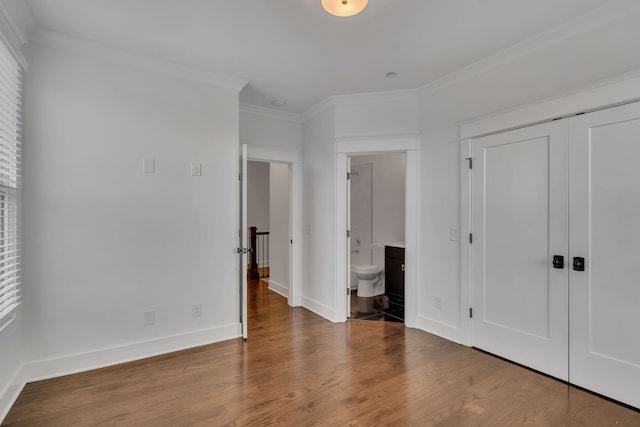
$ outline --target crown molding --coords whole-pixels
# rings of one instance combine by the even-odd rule
[[[322,100],[310,107],[302,113],[301,117],[303,122],[305,122],[313,118],[327,110],[335,107],[334,101],[334,97],[330,96]]]
[[[172,77],[226,88],[239,92],[248,82],[247,80],[229,76],[220,75],[201,68],[192,67],[153,58],[97,43],[69,36],[49,30],[39,29],[28,39],[30,43],[58,50],[69,53],[82,55],[96,60],[110,62]]]
[[[414,88],[412,89],[408,89],[389,91],[368,92],[356,94],[335,95],[331,97],[335,106],[362,105],[377,103],[399,102],[406,101],[417,101],[420,97],[420,92]]]
[[[27,61],[22,52],[22,45],[26,43],[27,41],[26,35],[23,30],[12,17],[10,13],[3,2],[0,2],[0,31],[2,40],[7,46],[21,67],[26,70],[28,66]]]
[[[301,115],[297,113],[290,112],[259,106],[252,104],[240,103],[240,112],[253,115],[272,119],[288,121],[296,123],[301,123],[302,119]]]
[[[559,42],[581,34],[625,16],[640,6],[640,2],[636,0],[616,0],[599,7],[575,18],[570,21],[550,29],[532,37],[493,54],[426,84],[417,89],[422,97],[430,95],[475,77]]]

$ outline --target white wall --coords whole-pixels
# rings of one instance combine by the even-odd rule
[[[335,279],[336,270],[334,257],[336,245],[335,238],[335,212],[336,198],[335,167],[336,161],[334,131],[334,110],[330,108],[318,114],[304,123],[303,130],[303,231],[304,241],[303,245],[302,298],[303,306],[329,319],[334,319],[336,304]]]
[[[31,65],[25,79],[24,194],[24,265],[26,357],[30,363],[30,378],[45,377],[238,336],[237,234],[238,212],[238,91],[180,80],[96,61],[29,44],[25,52]],[[143,326],[143,310],[156,309],[156,324]],[[155,173],[142,173],[144,157],[155,159]],[[190,176],[190,162],[202,162],[202,177]],[[202,317],[191,317],[192,303],[202,303]]]
[[[289,212],[290,207],[289,200],[289,166],[286,164],[269,163],[270,175],[269,183],[270,187],[270,199],[269,203],[270,209],[269,264],[269,288],[285,296],[288,296],[289,282],[289,265],[290,225]]]
[[[269,163],[262,162],[248,161],[247,180],[247,219],[249,227],[256,226],[259,232],[265,232],[269,231],[270,217],[270,172]]]
[[[241,144],[246,144],[251,147],[258,147],[287,152],[300,152],[302,147],[302,125],[299,117],[290,113],[286,113],[276,110],[255,107],[242,104],[241,106],[239,124],[239,136]]]

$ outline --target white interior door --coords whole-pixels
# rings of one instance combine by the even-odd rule
[[[640,322],[640,184],[640,104],[636,103],[575,117],[571,122],[570,205],[570,244],[572,261],[576,257],[584,258],[584,271],[570,270],[570,382],[605,395],[640,408],[640,336],[638,329]]]
[[[240,319],[242,327],[242,335],[245,340],[248,336],[247,319],[247,241],[248,238],[247,233],[248,228],[247,221],[247,145],[243,144],[241,148],[240,163],[240,231],[239,235],[240,239],[239,245],[240,273],[240,310],[241,314]]]
[[[475,139],[472,143],[472,225],[473,241],[471,247],[473,330],[472,342],[474,346],[564,380],[568,380],[568,268],[553,268],[552,261],[554,255],[568,257],[567,190],[567,151],[568,133],[566,121],[557,121]]]

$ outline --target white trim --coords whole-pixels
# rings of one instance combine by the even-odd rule
[[[408,134],[397,136],[377,136],[373,137],[369,136],[348,137],[336,138],[336,153],[363,154],[373,154],[383,152],[403,152],[409,150],[417,150],[419,136],[416,134]]]
[[[329,97],[322,100],[310,107],[302,113],[301,117],[303,122],[305,122],[313,118],[327,110],[334,107],[333,97]]]
[[[306,309],[332,322],[335,322],[334,318],[335,314],[333,309],[309,297],[303,296],[302,299],[302,306]]]
[[[347,210],[347,191],[346,186],[347,156],[354,154],[383,154],[393,152],[404,152],[406,156],[405,187],[405,302],[405,325],[409,327],[417,327],[418,265],[418,260],[420,204],[419,183],[420,158],[418,150],[419,144],[419,135],[379,136],[336,139],[336,202],[335,221],[336,225],[335,246],[336,257],[335,262],[335,297],[335,322],[345,322],[348,316],[346,298],[346,289],[349,278],[346,269],[348,251],[345,241],[347,222],[346,214]]]
[[[343,152],[336,152],[336,167],[335,192],[336,196],[335,207],[335,217],[336,231],[335,240],[335,293],[334,291],[335,322],[346,322],[349,316],[348,310],[346,289],[350,287],[350,272],[347,270],[350,259],[349,246],[349,240],[346,236],[348,224],[348,206],[347,173],[349,169],[349,165],[347,154]]]
[[[280,120],[288,121],[296,123],[302,123],[302,119],[301,114],[285,111],[244,103],[239,104],[240,109],[240,113],[251,114],[251,115]]]
[[[403,101],[417,101],[421,95],[419,89],[414,88],[412,89],[408,89],[388,91],[383,91],[369,92],[354,94],[335,95],[330,98],[335,106],[341,106],[364,105],[376,103],[385,103]]]
[[[304,246],[302,228],[302,206],[303,202],[302,189],[302,171],[300,162],[293,162],[289,164],[290,188],[290,237],[291,242],[289,252],[289,295],[288,304],[293,307],[302,306],[302,251]]]
[[[249,81],[240,78],[220,75],[207,70],[161,60],[145,56],[93,42],[71,37],[50,30],[38,29],[30,38],[29,42],[42,46],[59,50],[68,53],[77,54],[100,61],[104,61],[132,67],[167,76],[226,88],[239,92]]]
[[[0,394],[0,425],[4,421],[10,410],[17,400],[21,392],[27,383],[24,370],[24,365],[21,365]]]
[[[631,73],[626,73],[617,77],[621,80],[611,83],[612,79],[593,85],[592,88],[531,105],[523,106],[487,117],[461,123],[461,138],[464,139],[541,122],[555,118],[603,107],[616,105],[633,100],[640,99],[640,70],[635,70]]]
[[[268,289],[284,297],[284,298],[288,298],[289,291],[287,287],[277,282],[270,279],[269,278],[269,282]]]
[[[472,182],[471,171],[468,166],[468,162],[467,158],[471,158],[471,139],[467,139],[460,142],[460,168],[461,220],[459,238],[461,268],[460,269],[460,342],[465,345],[471,346],[472,342],[472,324],[468,311],[471,306],[472,299],[471,290],[471,246],[468,237],[472,230],[471,215],[471,188]]]
[[[427,332],[456,343],[470,346],[465,343],[461,336],[461,329],[456,326],[440,322],[421,315],[416,316],[416,327]]]
[[[37,381],[101,368],[151,357],[240,337],[241,333],[241,323],[232,324],[179,334],[118,346],[26,363],[24,369],[28,382]]]
[[[269,148],[265,148],[257,146],[248,145],[248,160],[255,161],[282,163],[300,163],[300,153],[293,151],[276,150]]]

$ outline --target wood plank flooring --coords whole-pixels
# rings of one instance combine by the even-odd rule
[[[233,340],[89,372],[28,384],[2,426],[255,426],[272,425],[295,426],[587,426],[640,426],[640,412],[628,408],[479,351],[452,343],[421,331],[405,328],[403,324],[390,322],[352,321],[345,324],[333,324],[302,308],[289,308],[284,298],[268,290],[264,283],[253,281],[250,285],[249,341]]]

